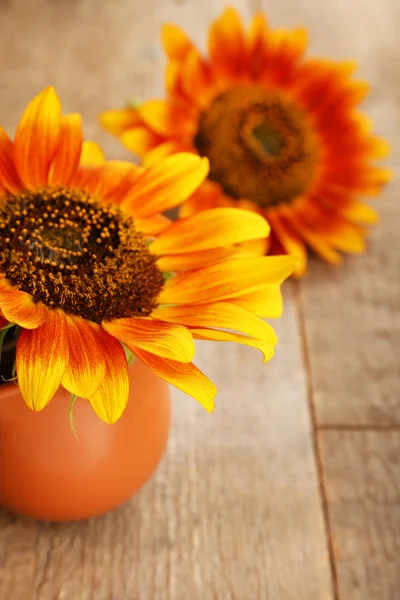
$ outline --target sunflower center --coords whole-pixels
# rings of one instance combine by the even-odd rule
[[[200,155],[209,157],[210,163],[210,178],[221,186],[225,194],[235,199],[247,199],[263,207],[277,206],[283,203],[289,203],[308,189],[314,180],[317,160],[317,147],[315,137],[304,113],[292,103],[276,91],[268,91],[254,84],[241,84],[218,96],[200,116],[194,143]]]
[[[156,258],[149,251],[142,234],[135,229],[134,222],[114,206],[102,206],[86,192],[61,188],[48,187],[37,191],[24,191],[17,195],[6,195],[0,201],[0,271],[19,289],[32,295],[36,301],[41,301],[50,308],[60,308],[69,313],[81,316],[98,323],[106,319],[149,315],[157,304],[157,298],[163,286],[163,277],[155,262]]]

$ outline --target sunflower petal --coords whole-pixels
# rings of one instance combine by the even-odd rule
[[[189,217],[174,222],[151,245],[151,251],[156,254],[180,254],[183,247],[187,253],[231,245],[268,236],[270,230],[267,222],[263,217],[253,212],[236,208],[217,208],[201,212]]]
[[[48,180],[50,184],[59,184],[68,185],[79,164],[81,155],[83,138],[82,137],[82,122],[80,114],[71,114],[61,118],[61,127],[59,144],[51,166]]]
[[[165,52],[170,59],[176,61],[182,61],[193,46],[192,42],[184,32],[177,25],[167,23],[163,26],[161,31],[162,43]]]
[[[16,170],[13,158],[13,143],[1,127],[0,130],[0,182],[5,189],[12,193],[15,193],[22,189],[23,187]]]
[[[50,167],[57,150],[60,138],[61,108],[60,102],[53,87],[49,87],[43,91],[31,101],[24,113],[16,131],[14,146],[14,160],[21,180],[26,187],[31,188],[46,185],[48,181],[48,175]]]
[[[169,383],[179,389],[196,399],[208,412],[212,412],[214,408],[214,404],[213,400],[217,391],[215,385],[192,363],[182,363],[152,355],[152,354],[143,350],[135,349],[136,356],[154,372]]]
[[[207,159],[202,159],[195,155],[182,153],[169,157],[147,168],[138,179],[132,191],[125,196],[121,206],[123,210],[132,211],[139,216],[150,216],[177,206],[191,194],[202,182],[208,174],[209,166]]]
[[[40,327],[32,330],[22,329],[17,341],[16,354],[16,363],[18,382],[21,393],[28,407],[36,411],[42,410],[52,399],[60,384],[68,362],[69,351],[64,319],[61,311],[53,310],[48,313],[47,321]]]
[[[10,322],[15,323],[20,326],[27,329],[35,329],[41,326],[47,319],[49,311],[41,302],[35,303],[31,295],[21,291],[12,286],[6,278],[0,279],[0,308],[5,318]]]
[[[116,422],[122,415],[126,407],[129,396],[129,386],[128,367],[125,353],[122,346],[118,340],[108,335],[107,338],[100,338],[103,355],[106,365],[106,373],[102,383],[95,393],[88,398],[88,399],[97,415],[105,422],[111,424]]]
[[[105,157],[100,145],[92,141],[84,141],[82,145],[82,149],[80,159],[80,166],[93,166],[95,167],[103,165],[105,161]]]
[[[100,326],[94,323],[90,323],[80,317],[69,315],[65,315],[65,329],[69,346],[69,361],[62,379],[62,386],[72,393],[82,398],[87,398],[93,394],[99,387],[105,377],[106,367],[102,352],[101,337],[103,340],[103,345],[107,345],[109,337]]]
[[[267,256],[265,257],[235,258],[192,273],[179,274],[168,281],[161,293],[159,299],[159,304],[182,304],[191,303],[196,304],[207,303],[239,296],[244,293],[256,290],[268,283],[280,283],[292,273],[297,261],[291,256]]]
[[[123,132],[136,126],[142,122],[139,114],[135,108],[127,107],[120,109],[114,109],[106,111],[101,114],[99,119],[102,126],[109,132],[114,135],[119,135]]]
[[[157,264],[160,269],[165,272],[183,271],[187,270],[204,268],[211,265],[242,254],[244,252],[239,248],[233,247],[231,248],[217,248],[196,252],[177,254],[170,256],[162,256],[157,260]],[[152,244],[148,247],[152,252]]]
[[[145,123],[156,133],[162,136],[176,136],[177,132],[189,135],[194,134],[196,126],[196,120],[193,116],[191,111],[188,105],[182,102],[170,102],[167,100],[158,100],[156,99],[145,102],[138,107],[139,114]]]
[[[237,75],[241,72],[245,55],[245,42],[243,29],[241,19],[239,13],[232,7],[228,7],[219,18],[214,21],[209,30],[208,49],[211,60],[214,68],[222,74]]]
[[[169,322],[178,323],[187,327],[202,328],[218,328],[227,329],[240,332],[258,339],[262,339],[272,345],[277,344],[277,336],[271,325],[251,313],[245,309],[230,303],[219,302],[214,304],[177,306],[171,307],[160,307],[153,312],[154,316],[158,318]]]
[[[161,138],[147,128],[143,127],[135,127],[120,134],[120,142],[130,151],[140,157],[144,155],[158,144]]]
[[[131,351],[135,353],[137,348],[139,348],[152,353],[152,354],[184,363],[188,363],[193,359],[195,352],[195,348],[193,339],[188,329],[180,325],[167,323],[155,320],[140,318],[124,318],[114,320],[110,322],[103,322],[103,327],[106,331],[125,344]]]
[[[283,311],[283,300],[280,285],[274,284],[267,284],[257,290],[237,297],[230,300],[230,302],[237,306],[247,310],[260,317],[267,318],[281,318]]]
[[[273,357],[275,352],[274,346],[267,342],[266,341],[244,336],[243,335],[226,332],[197,328],[199,329],[192,328],[191,331],[195,339],[228,342],[233,342],[253,347],[261,351],[263,355],[263,362],[265,363]]]
[[[295,232],[285,223],[284,219],[280,218],[277,213],[273,211],[269,211],[267,215],[268,220],[275,234],[283,248],[290,255],[295,256],[298,260],[294,272],[297,277],[304,275],[307,267],[307,252],[303,242]]]
[[[150,150],[146,152],[142,158],[144,167],[148,167],[153,164],[165,159],[167,157],[185,151],[180,142],[174,140],[160,143]]]

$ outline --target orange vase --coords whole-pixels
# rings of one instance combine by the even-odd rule
[[[128,499],[148,480],[162,457],[167,441],[170,424],[170,405],[168,385],[137,359],[130,367],[130,378],[131,390],[127,407],[120,420],[112,425],[105,424],[96,415],[88,402],[79,398],[74,403],[73,416],[76,437],[71,429],[68,412],[70,396],[64,389],[60,388],[48,406],[39,413],[35,413],[26,407],[17,386],[11,382],[0,386],[0,504],[17,513],[38,519],[56,521],[69,521],[85,519],[105,513]]]

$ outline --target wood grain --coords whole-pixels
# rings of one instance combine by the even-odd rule
[[[296,325],[289,292],[286,317],[278,326],[281,342],[277,358],[267,365],[261,365],[254,350],[231,345],[200,345],[198,364],[216,381],[220,389],[217,411],[210,417],[192,400],[177,392],[173,394],[174,426],[167,456],[153,481],[127,505],[103,518],[80,524],[64,525],[39,524],[0,513],[0,600],[7,600],[115,600],[246,600],[250,599],[332,600],[330,572],[313,457],[309,420],[305,400],[305,382],[295,337]]]
[[[346,258],[342,267],[329,267],[318,260],[312,261],[308,278],[300,283],[311,370],[313,396],[320,425],[387,425],[400,424],[400,295],[398,279],[400,268],[399,224],[400,220],[400,184],[397,178],[374,204],[381,215],[381,222],[371,233],[367,254]],[[400,58],[395,23],[400,23],[400,4],[395,0],[386,0],[382,3],[374,0],[337,0],[319,5],[317,12],[311,0],[296,3],[296,10],[288,14],[284,3],[268,0],[268,10],[274,23],[306,21],[310,26],[311,48],[315,53],[340,58],[356,58],[360,64],[360,74],[372,83],[372,91],[365,107],[375,123],[377,132],[389,140],[393,148],[393,155],[388,164],[396,174],[400,160],[400,148],[398,142],[400,131],[400,72],[392,67]]]
[[[400,583],[399,558],[400,552],[400,432],[334,432],[328,431],[320,434],[332,528],[340,595],[345,600],[395,600],[399,597]]]
[[[0,512],[0,600],[332,600],[330,567],[320,500],[306,396],[306,383],[290,286],[286,289],[286,317],[276,325],[282,340],[275,360],[264,366],[253,349],[207,343],[200,346],[198,363],[219,386],[218,408],[210,418],[191,398],[173,393],[174,423],[168,453],[159,471],[143,492],[122,508],[104,517],[82,524],[54,525],[35,523]],[[185,25],[197,40],[204,36],[209,19],[220,11],[224,2],[189,2],[122,0],[101,3],[95,0],[23,0],[0,4],[0,57],[5,68],[0,75],[1,93],[0,122],[12,132],[25,104],[41,87],[54,83],[67,110],[83,112],[86,136],[102,142],[109,157],[128,156],[113,139],[100,132],[96,122],[99,110],[119,105],[132,96],[147,97],[161,92],[161,54],[158,41],[160,21],[173,20]],[[244,1],[235,3],[245,13],[248,7]]]

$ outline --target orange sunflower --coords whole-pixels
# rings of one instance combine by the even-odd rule
[[[0,128],[0,341],[9,327],[17,326],[16,373],[22,395],[30,409],[41,410],[46,406],[60,385],[75,395],[87,399],[102,420],[112,423],[121,416],[128,398],[128,357],[130,352],[161,377],[200,401],[207,410],[212,410],[215,387],[191,362],[194,354],[193,338],[239,342],[260,349],[266,361],[272,357],[276,338],[273,329],[256,315],[275,317],[281,312],[280,283],[293,271],[294,261],[285,257],[255,257],[243,252],[238,244],[268,235],[268,225],[263,218],[249,211],[234,209],[215,209],[173,222],[159,213],[181,203],[202,183],[208,172],[208,161],[191,154],[176,154],[143,170],[125,162],[105,162],[95,145],[82,141],[81,118],[76,114],[61,116],[60,102],[53,88],[47,88],[28,105],[12,141]]]
[[[181,214],[187,216],[212,207],[230,206],[243,207],[264,215],[272,228],[269,253],[288,253],[299,257],[296,273],[300,275],[306,270],[307,246],[331,263],[340,263],[342,258],[338,251],[358,253],[365,249],[365,225],[377,222],[377,212],[359,200],[360,195],[375,196],[390,178],[389,172],[370,163],[388,153],[387,143],[371,133],[370,121],[356,109],[367,93],[368,87],[364,82],[352,79],[354,63],[303,58],[307,43],[306,30],[270,30],[263,14],[255,14],[248,30],[244,31],[238,12],[229,7],[210,27],[208,42],[209,58],[203,57],[184,32],[174,25],[164,26],[162,38],[168,60],[166,75],[167,99],[151,100],[132,108],[107,111],[100,117],[104,127],[120,137],[123,144],[149,164],[175,152],[189,151],[210,159],[209,179],[182,205]]]

